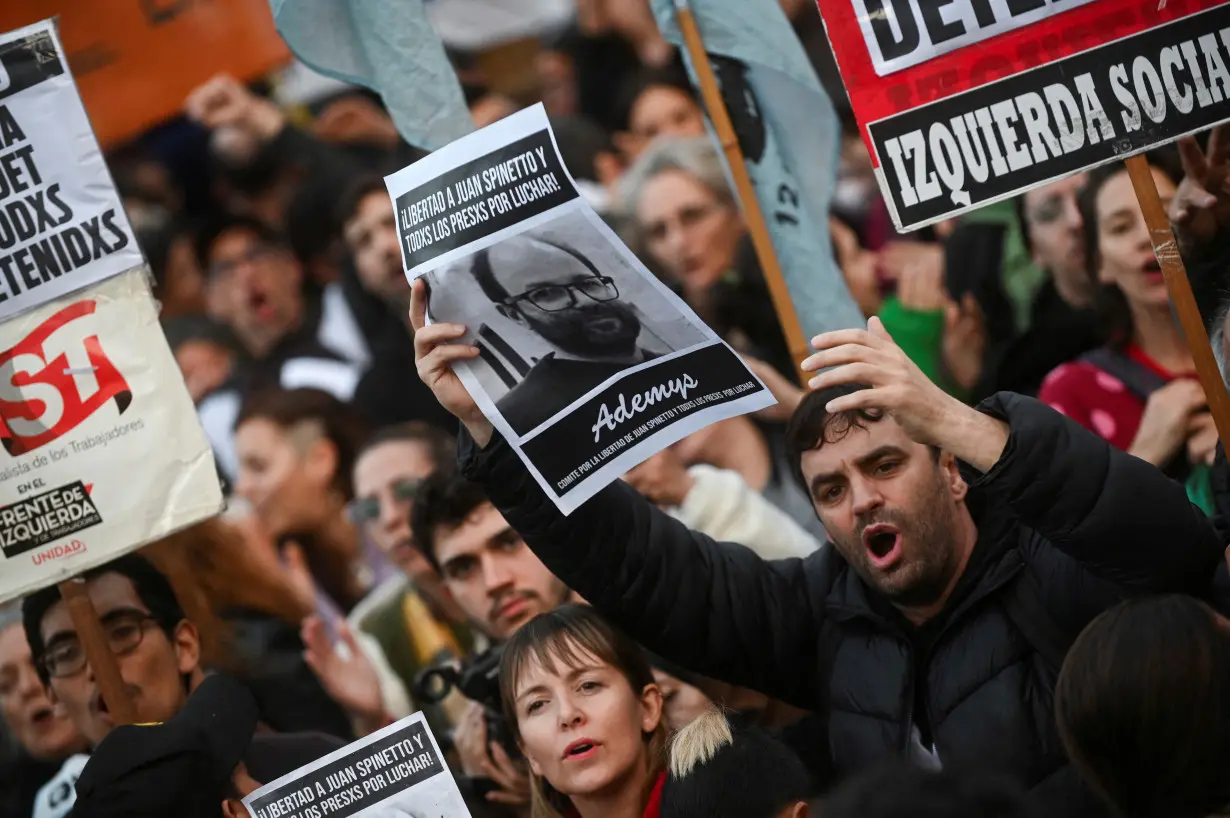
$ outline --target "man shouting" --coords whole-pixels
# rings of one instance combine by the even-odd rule
[[[873,318],[867,330],[840,330],[814,338],[812,391],[797,409],[789,432],[796,464],[833,545],[805,559],[764,562],[742,546],[712,541],[672,520],[621,482],[607,488],[566,518],[555,509],[508,445],[494,433],[449,367],[478,353],[458,342],[465,328],[444,324],[423,328],[423,294],[419,283],[411,300],[418,372],[440,401],[462,421],[461,466],[554,573],[648,648],[698,674],[744,686],[822,715],[832,761],[843,776],[898,755],[930,767],[1005,774],[1029,787],[1040,814],[1058,817],[1097,814],[1064,758],[1052,714],[1053,679],[1069,643],[1094,615],[1126,596],[1164,592],[1204,593],[1222,553],[1213,530],[1179,485],[1036,401],[1002,392],[972,410],[930,383]]]

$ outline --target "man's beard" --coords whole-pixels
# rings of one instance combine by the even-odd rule
[[[568,354],[584,358],[630,356],[635,352],[641,326],[639,319],[633,311],[624,304],[615,302],[570,309],[567,316],[545,321],[531,318],[531,325],[543,338]],[[609,338],[594,337],[592,323],[603,319],[617,319],[623,321],[623,332]]]
[[[881,510],[861,520],[852,542],[839,542],[841,552],[863,580],[889,601],[901,607],[925,607],[938,601],[949,587],[955,570],[957,524],[954,510],[938,476],[933,489],[915,502],[913,509]],[[894,571],[883,575],[871,568],[862,538],[863,530],[876,522],[889,523],[898,528],[902,548],[909,547],[911,551],[902,553],[900,562]]]

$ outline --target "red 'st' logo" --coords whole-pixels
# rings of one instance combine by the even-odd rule
[[[89,319],[96,309],[95,301],[87,300],[72,304],[50,317],[19,343],[0,355],[0,440],[10,455],[17,456],[41,447],[72,430],[113,398],[121,414],[132,401],[132,393],[123,377],[104,352]]]

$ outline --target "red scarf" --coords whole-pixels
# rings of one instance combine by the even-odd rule
[[[643,813],[642,818],[660,818],[660,811],[663,787],[666,779],[666,773],[662,772],[659,776],[650,792],[649,798]],[[567,812],[567,818],[579,818],[579,814],[574,809]]]

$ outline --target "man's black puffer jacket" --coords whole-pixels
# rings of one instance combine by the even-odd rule
[[[550,570],[645,646],[694,672],[746,687],[827,716],[829,749],[840,774],[854,773],[888,757],[908,755],[912,725],[925,727],[943,766],[1007,773],[1031,789],[1042,815],[1090,815],[1088,797],[1067,766],[1052,715],[1053,670],[1007,613],[1005,598],[1028,571],[1053,622],[1073,635],[1102,610],[1130,595],[1163,592],[1206,593],[1221,551],[1212,528],[1178,484],[1034,400],[1000,392],[979,408],[1010,423],[1008,447],[990,473],[971,478],[970,506],[980,532],[970,563],[943,615],[915,629],[871,591],[830,545],[804,560],[763,561],[745,547],[713,540],[687,529],[618,481],[566,518],[553,506],[508,445],[497,437],[481,452],[463,432],[460,459],[464,474],[483,485],[492,501]]]

